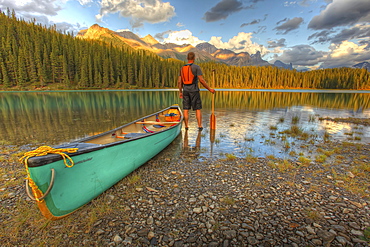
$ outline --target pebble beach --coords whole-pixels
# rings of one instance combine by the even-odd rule
[[[333,153],[326,162],[312,161],[291,161],[268,158],[230,158],[220,159],[202,158],[196,149],[185,150],[178,156],[171,157],[165,152],[157,156],[90,203],[69,216],[57,221],[46,220],[25,194],[23,181],[25,173],[22,169],[22,165],[15,162],[10,164],[3,159],[0,166],[13,172],[13,176],[3,174],[1,186],[1,203],[2,213],[0,218],[1,232],[0,240],[3,246],[185,246],[369,246],[370,213],[369,180],[370,145],[360,145],[345,143],[325,143],[314,147],[324,150],[335,146],[341,148],[339,153]],[[352,167],[359,164],[364,166],[364,170],[356,172]],[[13,152],[8,152],[9,160]]]

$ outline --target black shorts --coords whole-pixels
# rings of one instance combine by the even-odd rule
[[[198,110],[202,109],[202,104],[199,91],[187,92],[189,91],[183,91],[183,108],[184,110],[188,110],[192,109],[194,110]]]

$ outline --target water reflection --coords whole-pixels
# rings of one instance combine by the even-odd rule
[[[183,143],[182,152],[186,149],[193,155],[204,156],[222,156],[227,153],[232,153],[237,156],[253,155],[258,156],[273,155],[283,157],[294,151],[299,154],[304,141],[289,136],[285,137],[280,133],[291,128],[293,118],[298,119],[297,126],[304,132],[310,135],[310,140],[320,141],[321,136],[326,132],[338,139],[359,142],[370,142],[370,128],[344,123],[337,123],[319,120],[320,117],[351,117],[370,118],[370,93],[337,93],[289,92],[225,91],[217,92],[215,99],[215,110],[217,130],[212,133],[209,129],[209,120],[211,113],[211,94],[202,91],[203,109],[203,125],[205,129],[199,133],[197,129],[194,112],[190,112],[190,129],[182,134]],[[43,144],[54,145],[108,130],[176,103],[181,104],[176,91],[82,91],[78,92],[46,92],[0,93],[0,142],[15,145],[34,144],[38,146]]]
[[[190,143],[189,145],[189,130],[184,130],[183,137],[183,155],[195,157],[199,156],[201,152],[201,145],[202,135],[202,131],[195,131],[198,133],[191,133],[196,136],[194,143]]]

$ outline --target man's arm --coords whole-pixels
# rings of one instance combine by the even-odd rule
[[[215,90],[209,87],[202,75],[198,75],[198,78],[201,83],[206,89],[212,93],[215,93]]]
[[[178,82],[179,96],[181,98],[183,98],[183,93],[182,92],[183,86],[181,76],[178,77]]]

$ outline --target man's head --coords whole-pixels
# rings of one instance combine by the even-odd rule
[[[195,60],[195,53],[193,52],[189,52],[187,56],[187,59],[190,60]]]

